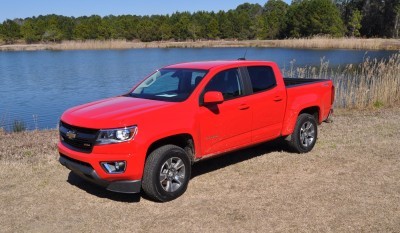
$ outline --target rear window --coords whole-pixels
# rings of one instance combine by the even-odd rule
[[[273,70],[271,67],[267,66],[255,66],[251,67],[247,67],[251,82],[252,85],[253,93],[255,93],[270,89],[276,86],[276,81]]]

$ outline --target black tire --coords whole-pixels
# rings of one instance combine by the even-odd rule
[[[293,152],[300,153],[305,153],[311,151],[316,143],[318,134],[317,123],[316,119],[310,114],[303,113],[299,115],[293,133],[289,137],[288,143]]]
[[[175,199],[180,196],[186,191],[191,175],[191,165],[190,160],[184,149],[174,145],[164,145],[154,150],[148,157],[146,161],[142,183],[142,187],[145,193],[153,200],[161,202],[166,202]]]

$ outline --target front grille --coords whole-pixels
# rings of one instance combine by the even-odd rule
[[[63,122],[60,122],[59,130],[60,134],[60,138],[62,143],[69,148],[73,150],[82,152],[89,153],[91,152],[96,141],[98,133],[98,130],[79,127],[74,126],[67,124]]]

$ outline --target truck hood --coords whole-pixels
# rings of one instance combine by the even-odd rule
[[[115,128],[129,126],[137,124],[135,121],[137,117],[142,116],[147,112],[152,111],[170,106],[175,103],[129,97],[120,96],[97,101],[68,109],[62,116],[61,120],[66,123],[76,126],[87,128],[100,129]]]

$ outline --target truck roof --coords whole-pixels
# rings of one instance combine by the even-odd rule
[[[208,70],[217,67],[221,67],[233,65],[241,66],[242,65],[253,65],[258,64],[269,65],[273,62],[264,61],[246,60],[218,60],[216,61],[202,61],[194,62],[180,63],[167,66],[164,68],[180,68],[193,69],[197,69]]]

